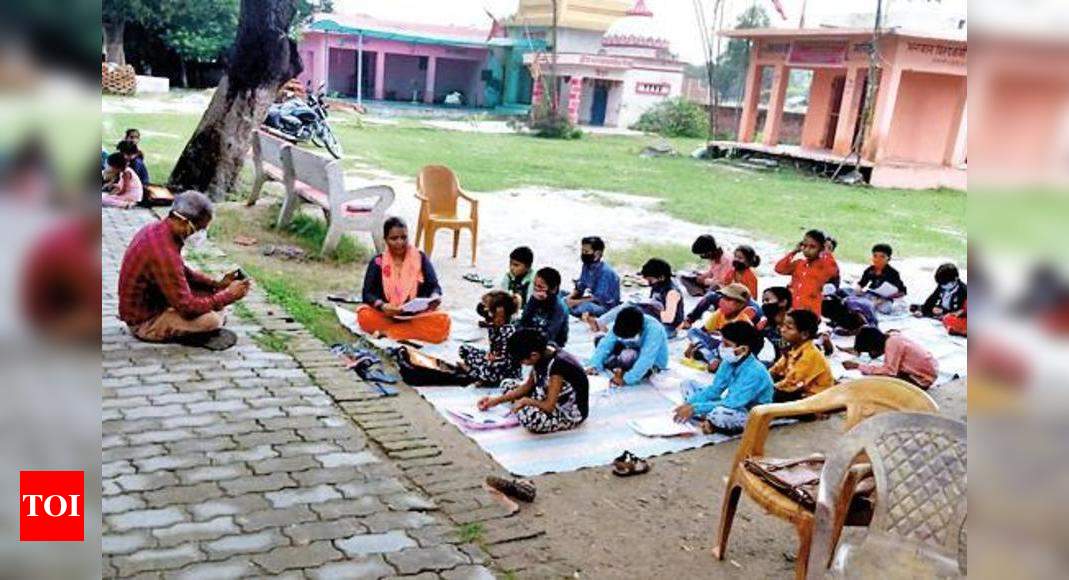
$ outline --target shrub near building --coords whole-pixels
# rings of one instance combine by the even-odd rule
[[[680,98],[674,98],[658,103],[645,112],[631,128],[635,130],[659,134],[666,137],[681,137],[702,138],[707,137],[708,117],[703,109],[696,104]]]

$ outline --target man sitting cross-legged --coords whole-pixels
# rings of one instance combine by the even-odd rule
[[[181,252],[187,238],[206,230],[213,216],[212,202],[205,195],[194,191],[188,191],[176,197],[171,210],[166,218],[146,226],[135,235],[125,253],[120,272],[118,291],[119,297],[119,318],[126,323],[135,337],[148,342],[177,342],[214,349],[223,349],[233,345],[236,339],[233,333],[222,328],[225,318],[222,309],[243,298],[248,292],[250,283],[239,270],[230,273],[218,281],[189,267],[184,263]]]

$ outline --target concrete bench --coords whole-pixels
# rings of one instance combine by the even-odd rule
[[[328,226],[322,249],[324,253],[334,251],[345,231],[366,231],[371,234],[377,253],[384,250],[383,226],[386,210],[392,205],[396,194],[391,187],[383,185],[370,186],[349,191],[345,189],[343,175],[338,161],[326,158],[295,146],[285,146],[281,151],[282,180],[286,189],[286,195],[278,220],[279,229],[287,226],[292,219],[294,211],[303,203],[313,203],[323,210]]]
[[[282,159],[281,155],[283,150],[293,145],[279,138],[273,136],[261,130],[257,130],[254,135],[252,146],[254,180],[251,192],[246,203],[250,207],[257,202],[264,184],[268,181],[282,182],[283,178]]]

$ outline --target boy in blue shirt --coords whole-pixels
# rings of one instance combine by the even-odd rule
[[[581,239],[581,259],[583,263],[580,276],[571,295],[567,298],[566,303],[572,316],[579,318],[588,313],[595,317],[600,316],[620,303],[620,279],[618,275],[608,263],[603,261],[605,245],[601,237],[592,236]]]
[[[748,322],[737,321],[727,324],[721,330],[722,341],[719,347],[721,362],[712,384],[704,387],[697,381],[685,381],[684,386],[685,403],[674,409],[674,419],[680,422],[698,420],[704,433],[738,434],[744,430],[750,409],[759,404],[771,403],[773,399],[774,384],[768,370],[756,357],[763,345],[763,336]]]
[[[617,386],[637,384],[654,372],[668,368],[668,347],[667,334],[663,324],[659,320],[644,314],[638,307],[630,306],[620,311],[614,323],[613,330],[601,339],[587,364],[587,373],[592,375],[607,369],[614,373],[610,383]]]

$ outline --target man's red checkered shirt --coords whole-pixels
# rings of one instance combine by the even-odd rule
[[[192,319],[208,312],[219,310],[235,301],[234,297],[209,277],[186,266],[181,256],[182,241],[173,234],[165,219],[142,228],[133,238],[125,253],[120,271],[118,291],[119,297],[119,318],[131,326],[138,325],[159,315],[169,307],[174,308],[183,318]]]

